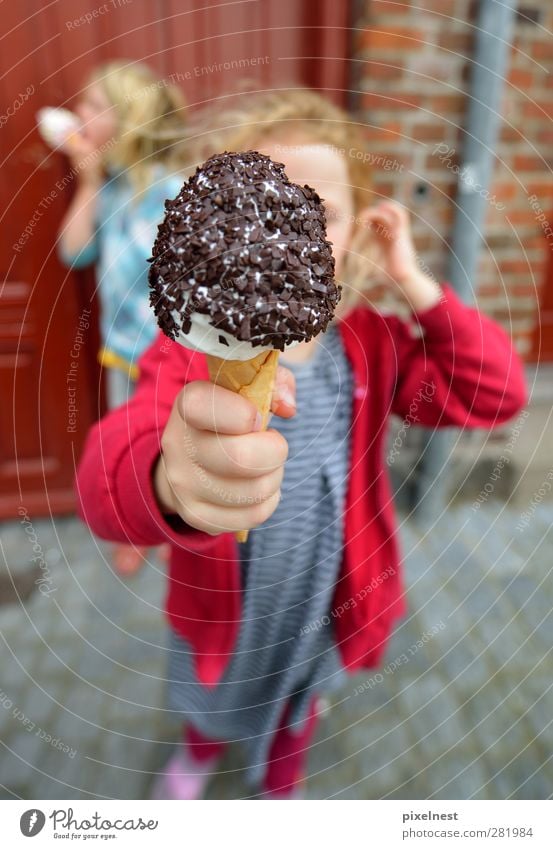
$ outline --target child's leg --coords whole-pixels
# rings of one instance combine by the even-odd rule
[[[128,401],[135,389],[136,381],[118,367],[105,367],[107,404],[109,410],[115,409]],[[112,563],[115,570],[118,574],[127,577],[134,575],[144,565],[148,550],[146,547],[120,543],[113,547],[112,554]]]
[[[212,741],[205,737],[201,733],[189,726],[185,726],[182,743],[169,760],[162,773],[157,776],[154,782],[151,798],[164,799],[194,800],[202,798],[212,774],[216,770],[218,762],[224,751],[226,743],[219,741]]]
[[[292,794],[303,775],[309,747],[317,724],[317,701],[315,697],[311,703],[305,727],[299,734],[294,734],[292,730],[287,728],[289,712],[289,705],[286,709],[270,749],[268,767],[264,783],[264,789],[266,793],[271,795],[286,796]]]
[[[205,762],[216,758],[222,756],[226,746],[225,742],[211,740],[202,734],[191,726],[184,726],[183,741],[191,757],[198,762]]]

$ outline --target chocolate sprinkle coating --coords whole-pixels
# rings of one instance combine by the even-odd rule
[[[209,158],[184,185],[176,198],[165,202],[166,216],[159,226],[149,273],[150,301],[162,330],[172,339],[190,331],[192,314],[196,312],[209,316],[210,324],[253,346],[271,347],[283,351],[291,341],[304,341],[325,330],[339,301],[341,288],[334,283],[334,261],[326,234],[326,219],[322,200],[312,188],[291,183],[284,171],[284,166],[255,151],[242,153],[224,153]]]

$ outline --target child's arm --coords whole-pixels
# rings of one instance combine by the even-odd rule
[[[410,326],[396,317],[388,318],[396,356],[397,376],[391,411],[404,418],[409,415],[419,424],[427,426],[491,427],[499,425],[513,417],[526,404],[527,396],[523,366],[508,337],[501,327],[476,309],[464,305],[450,286],[446,284],[442,287],[443,297],[433,306],[413,315],[424,332],[422,337],[415,336]]]
[[[396,357],[396,382],[391,411],[402,417],[411,416],[413,421],[428,426],[492,427],[508,420],[523,407],[527,399],[523,366],[509,338],[499,325],[476,309],[465,305],[449,285],[441,286],[418,269],[407,212],[395,202],[385,200],[364,214],[381,249],[382,261],[389,284],[397,288],[413,312],[413,317],[423,332],[422,337],[414,334],[409,324],[396,317],[387,317]]]
[[[138,545],[151,546],[170,541],[198,551],[211,546],[215,534],[252,527],[266,520],[276,508],[287,446],[282,436],[275,431],[253,433],[256,410],[246,399],[203,380],[188,382],[192,367],[188,355],[160,334],[139,361],[140,379],[135,395],[128,404],[111,412],[91,429],[79,467],[76,482],[80,516],[99,537],[119,541],[130,541]],[[282,394],[274,398],[273,410],[281,415],[292,416],[293,410]],[[289,372],[285,382],[291,387]]]
[[[58,253],[63,263],[68,266],[83,267],[97,260],[97,252],[95,240],[96,224],[96,214],[99,195],[103,182],[103,178],[99,156],[89,142],[79,136],[72,137],[71,148],[67,150],[71,163],[77,174],[77,188],[59,228],[58,243]]]

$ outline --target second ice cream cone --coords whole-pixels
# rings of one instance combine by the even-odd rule
[[[211,382],[237,393],[248,399],[256,406],[262,417],[262,429],[266,430],[270,412],[271,400],[275,382],[278,363],[278,350],[263,351],[257,356],[247,361],[235,360],[227,360],[207,354],[208,369]],[[248,530],[236,532],[236,538],[238,542],[246,542],[248,535]]]

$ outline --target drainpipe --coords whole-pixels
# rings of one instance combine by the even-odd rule
[[[480,0],[475,29],[475,45],[462,152],[462,164],[458,183],[457,204],[447,276],[448,281],[463,300],[472,304],[475,299],[477,265],[483,238],[482,231],[488,201],[483,196],[490,185],[495,157],[494,152],[500,124],[501,101],[516,16],[516,0]],[[416,517],[424,522],[435,521],[446,507],[449,461],[457,435],[456,431],[423,429],[420,460],[418,464],[413,505]]]

